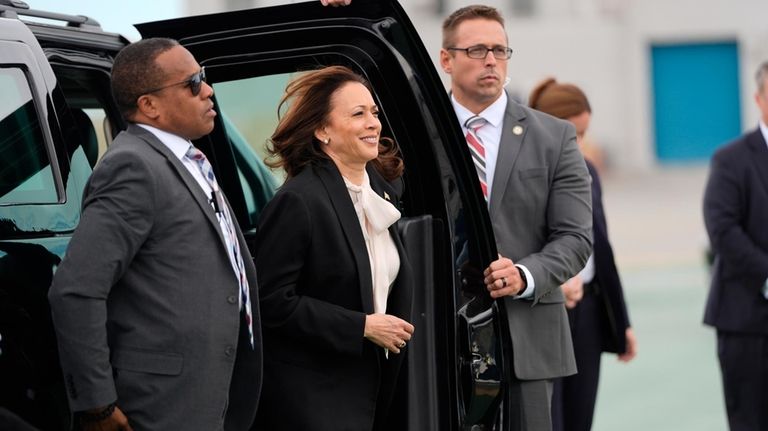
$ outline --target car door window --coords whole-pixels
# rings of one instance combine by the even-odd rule
[[[0,238],[5,239],[39,235],[46,232],[72,232],[79,221],[79,210],[81,193],[91,169],[78,137],[64,136],[68,147],[66,153],[61,155],[68,157],[68,161],[60,164],[62,174],[58,177],[52,168],[50,148],[54,134],[60,140],[59,129],[46,132],[41,112],[53,115],[52,111],[44,111],[34,97],[34,83],[29,77],[28,71],[21,67],[0,67],[0,86],[3,90],[3,95],[0,99],[0,158],[11,163],[4,163],[0,171]],[[57,114],[65,117],[67,112],[63,111]]]
[[[64,134],[70,140],[67,147],[72,148],[82,147],[90,167],[94,167],[96,163],[106,151],[117,131],[116,127],[121,124],[120,117],[112,100],[110,82],[107,65],[84,66],[61,60],[63,53],[59,51],[54,51],[57,62],[52,62],[52,67],[57,77],[59,85],[71,114],[71,119],[67,117],[61,119]]]
[[[28,204],[51,203],[58,201],[54,180],[44,142],[43,135],[28,81],[23,70],[19,68],[0,68],[0,86],[3,90],[3,95],[0,99],[0,158],[6,162],[0,171],[0,204]]]
[[[267,150],[269,139],[276,127],[278,119],[277,109],[286,85],[293,74],[285,73],[218,83],[213,84],[218,106],[223,118],[223,122],[235,156],[239,180],[243,190],[250,226],[256,226],[260,211],[272,197],[276,189],[285,179],[285,173],[279,169],[273,171],[266,167],[264,160],[268,154]]]

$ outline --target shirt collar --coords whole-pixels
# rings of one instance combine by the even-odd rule
[[[505,90],[503,91],[500,97],[484,110],[478,114],[494,127],[499,128],[502,124],[508,101],[508,97]],[[451,94],[451,99],[454,109],[462,127],[469,118],[475,115],[456,100],[453,94]]]
[[[146,124],[136,123],[138,125],[151,133],[160,140],[163,144],[169,148],[178,159],[183,160],[183,159],[191,144],[191,142],[179,136],[157,128]]]
[[[759,121],[759,128],[766,143],[768,146],[768,125],[765,124],[762,119],[760,120]]]

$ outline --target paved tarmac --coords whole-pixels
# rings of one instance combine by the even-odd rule
[[[639,354],[633,362],[626,364],[617,361],[615,355],[604,354],[600,387],[593,431],[673,430],[678,431],[727,431],[727,425],[716,353],[714,330],[701,323],[708,287],[709,277],[704,255],[708,242],[701,215],[702,197],[708,166],[702,166],[661,167],[651,172],[637,173],[604,172],[603,177],[604,199],[610,235],[623,281],[631,319],[639,344]]]

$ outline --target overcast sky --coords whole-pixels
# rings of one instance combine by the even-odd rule
[[[140,39],[139,34],[131,24],[178,17],[182,15],[182,9],[181,0],[134,0],[122,1],[98,0],[25,0],[32,9],[78,15],[86,15],[98,21],[104,30],[121,34],[133,41]]]

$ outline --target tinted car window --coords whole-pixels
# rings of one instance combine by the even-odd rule
[[[91,166],[83,150],[82,140],[79,132],[67,137],[72,149],[67,151],[69,156],[68,171],[61,179],[64,187],[57,186],[47,146],[46,134],[41,124],[40,109],[33,99],[33,82],[28,79],[24,69],[17,67],[0,67],[0,86],[3,90],[3,95],[0,99],[0,158],[4,161],[0,169],[0,239],[20,238],[54,232],[72,232],[78,223],[81,192],[91,171]],[[64,190],[60,196],[58,190]]]
[[[18,68],[0,68],[0,86],[3,90],[3,95],[0,99],[0,158],[5,161],[0,169],[0,204],[31,203],[52,203],[58,200],[53,177],[45,147],[42,132],[27,79],[23,71]]]
[[[65,177],[66,188],[60,187],[52,169],[49,148],[51,134],[43,129],[45,121],[39,114],[49,107],[33,100],[33,80],[27,76],[40,77],[18,67],[0,67],[0,175],[0,405],[40,430],[69,430],[69,416],[58,364],[58,358],[46,296],[53,272],[65,250],[68,238],[64,235],[49,234],[71,231],[77,223],[80,192],[85,178],[74,173]],[[86,165],[85,175],[91,171],[80,148],[70,157],[73,164]],[[12,429],[14,424],[1,421]]]
[[[277,107],[292,73],[283,73],[214,84],[217,103],[222,114],[224,126],[233,148],[238,172],[238,177],[241,184],[251,227],[256,225],[260,211],[272,197],[278,185],[283,183],[285,176],[283,170],[272,171],[262,162],[267,155],[268,140],[275,129],[278,121]]]

